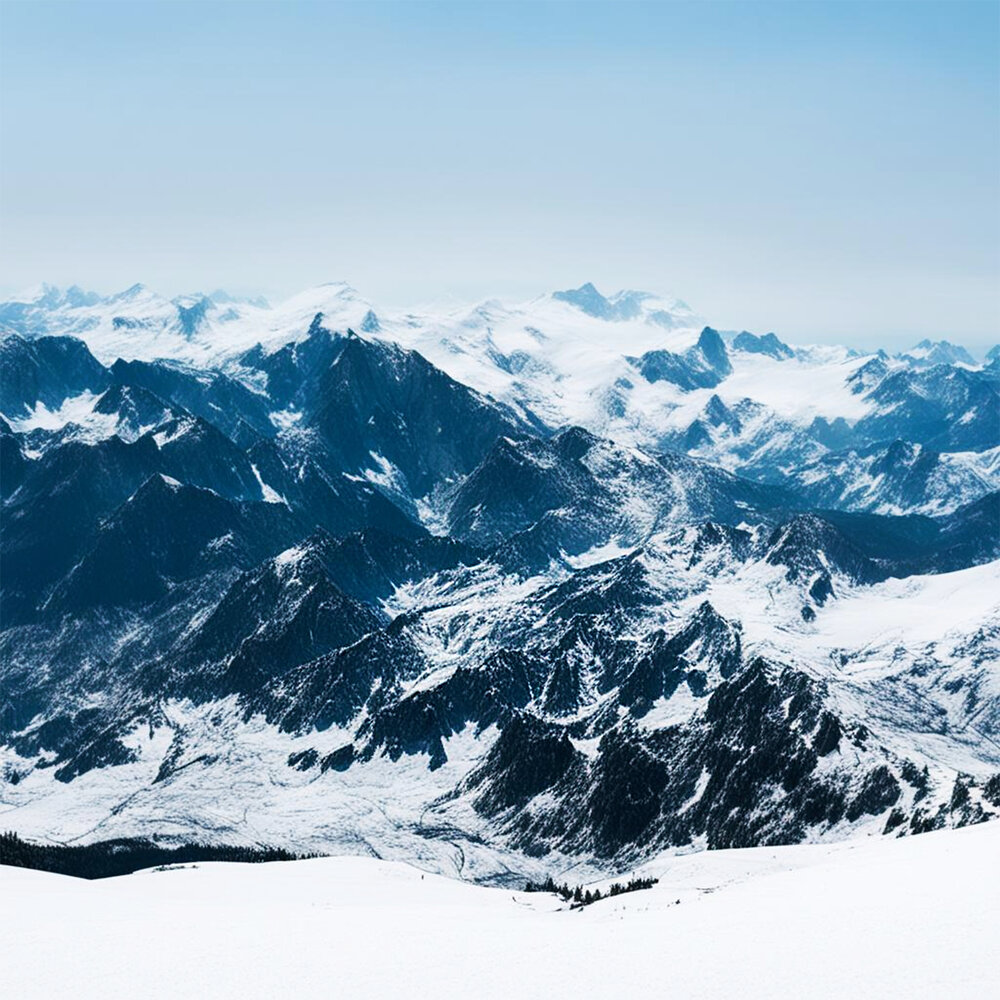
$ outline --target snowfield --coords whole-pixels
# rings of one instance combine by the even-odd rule
[[[20,869],[0,867],[0,986],[5,996],[24,998],[293,997],[588,997],[670,996],[692,998],[984,997],[995,986],[995,932],[1000,916],[1000,824],[986,824],[888,842],[880,839],[834,845],[709,852],[655,861],[643,870],[661,879],[653,889],[601,901],[581,911],[570,911],[552,896],[483,888],[418,871],[403,864],[349,857],[264,865],[204,864],[92,882]]]

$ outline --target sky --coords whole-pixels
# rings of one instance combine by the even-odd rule
[[[111,292],[140,281],[166,294],[216,289],[280,298],[321,281],[345,280],[386,309],[445,299],[518,298],[592,281],[605,292],[630,287],[677,295],[722,329],[774,330],[790,339],[905,346],[925,336],[946,337],[982,350],[1000,335],[1000,6],[996,3],[717,3],[517,4],[17,3],[0,3],[0,293],[43,281]]]

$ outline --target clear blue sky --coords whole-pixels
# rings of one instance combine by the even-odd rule
[[[1000,322],[1000,12],[996,3],[579,4],[57,4],[0,4],[0,211],[0,284],[6,292],[42,280],[113,290],[140,280],[167,293],[215,288],[280,296],[323,280],[346,279],[379,304],[402,305],[442,296],[526,295],[591,280],[605,290],[636,287],[676,293],[724,328],[774,329],[789,337],[895,344],[938,334],[981,346],[996,341]]]

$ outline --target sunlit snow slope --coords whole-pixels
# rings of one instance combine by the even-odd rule
[[[91,882],[13,868],[0,868],[0,986],[6,996],[28,998],[248,998],[353,996],[602,997],[675,996],[689,998],[980,998],[995,988],[995,930],[1000,917],[1000,824],[987,824],[899,841],[713,852],[659,861],[646,867],[661,879],[655,887],[571,911],[551,896],[476,887],[372,859],[345,858],[261,865],[210,864]]]

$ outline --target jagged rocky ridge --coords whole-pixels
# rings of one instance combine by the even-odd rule
[[[381,339],[378,317],[357,335],[315,316],[286,343],[239,350],[219,369],[172,361],[96,361],[79,340],[15,335],[5,337],[0,482],[3,496],[0,742],[5,824],[23,834],[83,842],[130,835],[394,853],[490,880],[578,865],[615,872],[660,849],[751,845],[843,836],[862,828],[897,833],[978,821],[998,812],[998,611],[983,595],[995,581],[1000,511],[990,477],[988,417],[950,428],[960,407],[995,407],[996,385],[982,372],[924,361],[902,370],[880,357],[856,370],[846,391],[886,400],[896,416],[816,429],[798,427],[735,473],[706,461],[723,428],[747,448],[772,420],[758,408],[709,396],[699,430],[664,451],[573,427],[552,427],[528,406],[498,402],[450,377],[418,353]],[[624,358],[637,377],[692,393],[717,389],[744,355],[790,365],[795,352],[775,338],[705,332],[685,351],[652,350]],[[588,293],[563,301],[609,323],[641,315],[645,299],[617,298],[606,308]],[[909,607],[942,611],[937,630],[858,626]],[[955,620],[939,605],[972,594],[971,611]],[[952,458],[955,448],[982,448],[983,466]],[[43,410],[70,416],[55,427],[31,418]],[[277,820],[285,840],[276,840],[258,809]]]

